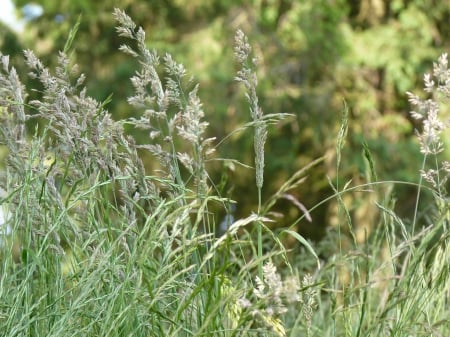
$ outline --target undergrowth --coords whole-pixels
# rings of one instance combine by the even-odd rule
[[[276,219],[271,211],[279,198],[288,199],[300,208],[308,222],[315,208],[308,210],[289,192],[302,187],[309,170],[321,162],[321,158],[295,173],[268,201],[261,198],[264,181],[264,149],[269,125],[288,116],[281,114],[263,114],[257,95],[257,60],[244,33],[238,30],[235,40],[235,56],[239,67],[236,80],[242,83],[249,106],[250,119],[243,129],[254,132],[255,182],[258,192],[258,209],[245,218],[233,219],[234,202],[220,195],[208,174],[208,164],[224,159],[215,157],[215,143],[225,141],[207,137],[208,122],[198,95],[199,89],[182,65],[167,54],[162,56],[146,47],[145,33],[122,11],[116,9],[117,33],[129,41],[119,49],[137,59],[139,69],[131,79],[135,93],[128,101],[136,117],[118,121],[113,120],[106,110],[109,99],[101,103],[88,96],[83,85],[84,77],[68,56],[77,28],[73,29],[55,70],[46,68],[31,50],[24,53],[32,77],[40,82],[39,88],[24,88],[7,55],[1,55],[0,92],[0,142],[6,154],[0,183],[3,215],[0,236],[0,336],[380,336],[449,336],[449,210],[445,187],[450,165],[438,158],[445,145],[441,138],[447,126],[439,114],[450,95],[450,75],[445,54],[435,64],[433,75],[425,76],[425,90],[430,98],[425,101],[410,93],[410,102],[419,108],[412,116],[423,121],[423,130],[417,134],[425,161],[418,185],[417,204],[422,193],[432,193],[436,201],[433,211],[424,215],[413,212],[409,221],[395,215],[390,189],[403,182],[371,181],[362,187],[330,181],[336,193],[324,202],[337,201],[341,223],[318,244],[312,244],[290,227],[276,231],[270,226]],[[344,195],[355,192],[378,194],[379,218],[362,240],[356,234]],[[139,144],[123,130],[126,125],[148,131],[148,144]],[[337,138],[337,172],[348,126],[344,107],[342,127]],[[139,154],[142,150],[150,152],[157,162],[151,174],[147,173]],[[366,157],[372,178],[376,176],[370,150],[366,148]],[[290,236],[301,248],[293,252],[285,243]],[[39,100],[26,100],[31,89],[42,92]],[[223,222],[214,212],[218,210],[228,213]]]

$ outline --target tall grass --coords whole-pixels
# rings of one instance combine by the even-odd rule
[[[418,191],[432,191],[436,197],[435,213],[422,216],[414,213],[412,224],[396,217],[388,192],[377,205],[380,211],[379,222],[362,243],[355,239],[345,246],[346,235],[354,236],[351,218],[344,202],[339,202],[342,212],[342,231],[331,231],[321,243],[314,245],[289,228],[279,231],[270,230],[271,210],[279,198],[288,199],[302,210],[305,218],[312,222],[311,213],[288,192],[302,186],[309,169],[320,163],[321,159],[298,171],[269,200],[262,200],[264,173],[264,146],[267,136],[267,125],[279,121],[285,115],[263,114],[256,94],[257,66],[244,33],[237,31],[235,52],[239,70],[235,79],[244,84],[249,105],[255,145],[255,179],[258,192],[258,209],[247,217],[231,221],[217,238],[215,234],[220,220],[213,210],[227,210],[234,201],[221,196],[208,176],[208,163],[216,158],[214,152],[215,139],[207,136],[208,123],[198,96],[199,87],[190,80],[187,71],[168,54],[161,56],[146,47],[145,34],[123,11],[115,10],[118,34],[129,40],[120,49],[137,59],[139,68],[131,79],[135,92],[128,102],[136,113],[133,119],[114,121],[106,111],[108,101],[99,102],[87,96],[83,77],[67,55],[76,32],[75,27],[55,70],[48,69],[30,50],[24,53],[32,75],[40,82],[41,99],[28,101],[27,94],[36,88],[24,88],[6,55],[1,55],[0,90],[0,141],[6,154],[1,182],[4,220],[0,228],[0,336],[394,336],[450,336],[449,294],[448,206],[444,189],[449,165],[436,159],[434,171],[422,171],[423,180],[430,183],[426,190],[421,182]],[[432,153],[424,153],[428,158],[439,154],[426,131],[441,135],[437,106],[411,94],[412,103],[419,105],[425,127],[419,138],[422,150],[431,147]],[[438,94],[448,96],[449,73],[442,57],[434,69]],[[374,181],[364,186],[336,183],[334,199],[357,190],[374,190],[391,183]],[[147,130],[149,144],[138,144],[124,132],[124,125]],[[138,153],[142,150],[148,151],[157,161],[157,170],[147,173]],[[286,236],[292,236],[302,248],[294,254],[284,246]],[[345,141],[346,118],[337,141],[338,164]],[[366,157],[375,178],[375,164],[366,148]],[[434,92],[430,77],[426,77],[427,92]],[[32,119],[36,128],[29,130]]]

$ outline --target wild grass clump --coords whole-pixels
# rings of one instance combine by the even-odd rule
[[[263,114],[257,95],[257,63],[245,34],[238,30],[235,40],[235,54],[239,69],[236,78],[244,87],[252,120],[245,126],[254,130],[255,182],[258,192],[258,210],[244,218],[232,219],[234,201],[222,197],[209,177],[208,164],[215,160],[216,139],[208,136],[208,123],[198,93],[200,89],[189,76],[186,69],[167,54],[163,56],[147,48],[144,31],[123,12],[116,9],[117,33],[129,41],[119,49],[137,59],[138,69],[131,80],[135,93],[127,101],[135,113],[132,119],[114,121],[107,111],[108,100],[100,103],[87,95],[83,75],[67,56],[76,31],[75,27],[55,69],[48,69],[30,50],[24,53],[32,77],[40,82],[37,88],[24,88],[7,55],[1,55],[0,90],[0,142],[5,153],[4,170],[0,178],[2,215],[0,229],[0,336],[374,336],[449,336],[449,292],[448,208],[445,189],[449,164],[438,159],[443,143],[437,139],[443,134],[445,123],[438,122],[441,98],[448,98],[450,77],[445,58],[440,58],[434,70],[435,82],[426,76],[426,92],[438,94],[425,102],[410,93],[411,102],[420,108],[412,115],[425,121],[419,139],[425,158],[422,176],[436,197],[435,213],[423,217],[415,212],[411,223],[396,217],[388,193],[379,205],[380,220],[364,242],[353,240],[346,250],[341,243],[345,239],[343,231],[333,231],[317,246],[309,242],[290,228],[277,231],[269,229],[274,220],[271,210],[279,199],[287,199],[302,210],[305,219],[313,221],[310,212],[290,192],[304,183],[307,170],[321,162],[321,158],[296,173],[266,202],[261,197],[264,184],[264,149],[269,126],[286,116],[282,114]],[[357,190],[367,193],[388,182],[373,182],[363,186],[336,183],[334,199]],[[147,131],[149,144],[139,144],[123,130],[129,126]],[[139,154],[147,150],[156,161],[151,173],[147,172]],[[343,216],[341,220],[352,236],[354,228],[344,202],[339,202]],[[337,143],[338,167],[347,127],[345,117]],[[293,252],[284,247],[287,235],[294,238],[302,248]],[[217,231],[221,219],[212,210],[229,210],[226,224]],[[38,100],[27,100],[32,89],[41,92]],[[425,168],[431,156],[436,166],[430,171]],[[421,181],[418,185],[420,194],[425,188]]]

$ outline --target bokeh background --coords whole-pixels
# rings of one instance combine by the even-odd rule
[[[266,151],[264,198],[271,196],[288,177],[318,157],[326,156],[322,162],[309,171],[308,180],[290,193],[307,208],[313,207],[334,193],[330,183],[336,184],[339,178],[341,187],[347,182],[354,186],[372,181],[367,158],[364,154],[364,142],[372,154],[378,180],[416,182],[422,162],[414,132],[418,126],[410,119],[406,91],[421,92],[423,73],[431,71],[433,62],[450,47],[450,0],[235,0],[171,0],[161,1],[129,0],[101,1],[79,0],[41,1],[13,0],[16,15],[22,20],[22,29],[14,30],[4,24],[0,25],[0,46],[2,53],[11,55],[11,63],[16,66],[25,84],[35,88],[34,95],[39,96],[39,86],[28,77],[21,50],[32,48],[45,64],[51,67],[57,63],[58,51],[63,49],[70,30],[80,17],[80,26],[72,51],[72,57],[87,78],[88,93],[101,102],[113,93],[108,109],[115,119],[130,118],[136,113],[127,103],[126,98],[132,94],[130,79],[137,68],[136,61],[118,51],[119,46],[125,41],[117,35],[112,14],[114,6],[124,10],[147,32],[148,48],[171,53],[177,61],[182,63],[200,84],[200,96],[210,125],[209,134],[219,141],[250,120],[242,90],[234,79],[237,68],[233,58],[233,43],[235,31],[240,28],[246,33],[259,59],[259,95],[264,113],[289,113],[296,116],[270,128]],[[366,234],[376,223],[379,215],[375,202],[388,197],[398,213],[404,217],[413,216],[416,188],[386,182],[382,187],[366,192],[347,193],[344,198],[355,226]],[[257,195],[254,180],[254,171],[226,160],[210,162],[211,180],[222,195],[237,201],[236,217],[245,216],[256,209]],[[294,228],[312,240],[319,240],[329,228],[339,225],[335,201],[322,204],[311,213],[312,221],[299,221]],[[234,134],[217,147],[217,158],[234,158],[247,165],[253,165],[252,131],[248,130]],[[304,214],[290,200],[283,200],[274,207],[280,216],[276,226],[288,226]],[[349,127],[340,167],[336,168],[336,141],[345,105],[348,109]],[[129,129],[139,143],[150,141],[145,133]],[[149,174],[154,169],[152,157],[142,152]]]

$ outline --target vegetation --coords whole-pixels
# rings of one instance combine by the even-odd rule
[[[174,57],[147,48],[146,33],[125,12],[115,9],[121,51],[133,58],[138,67],[131,79],[132,90],[126,103],[114,103],[130,112],[114,119],[107,110],[116,97],[93,98],[84,86],[85,76],[79,73],[72,48],[79,25],[70,32],[54,67],[48,67],[29,49],[24,56],[33,81],[22,82],[7,55],[1,55],[0,90],[0,142],[6,154],[5,172],[0,181],[3,192],[1,201],[4,212],[0,252],[0,335],[5,336],[381,336],[449,336],[449,215],[446,188],[450,165],[443,159],[450,74],[445,53],[435,62],[432,74],[425,76],[425,99],[408,92],[409,99],[415,110],[410,117],[417,122],[418,157],[422,156],[418,182],[380,178],[379,163],[369,140],[362,142],[364,180],[348,181],[349,157],[356,137],[350,128],[355,119],[345,103],[332,145],[333,155],[317,159],[311,158],[276,186],[265,187],[275,168],[270,135],[297,123],[291,114],[266,113],[262,92],[268,88],[264,81],[258,81],[257,73],[264,73],[264,57],[241,30],[236,31],[234,45],[236,93],[245,97],[250,118],[234,129],[215,132],[218,126],[210,126],[200,99],[202,89]],[[248,194],[255,193],[256,207],[243,214],[250,204],[235,214],[236,202],[230,195],[227,167],[243,168]],[[337,226],[329,226],[323,240],[313,243],[297,232],[300,221],[311,222],[316,211],[326,203]],[[322,165],[329,167],[328,195],[310,205],[303,205],[298,191],[308,189],[306,178],[318,174],[316,168]],[[226,157],[221,149],[233,145],[233,136],[251,134],[253,160]],[[395,191],[404,186],[416,192],[407,219],[397,214]],[[277,218],[279,203],[289,201],[297,210],[295,220]],[[269,30],[277,21],[266,6],[261,25]],[[221,183],[214,178],[216,170],[226,170]],[[326,14],[338,19],[342,12],[328,10]],[[237,97],[233,97],[231,105],[243,111]],[[310,11],[324,10],[326,0]],[[355,194],[369,202],[357,204]],[[311,63],[311,71],[319,71],[319,66]],[[307,10],[294,4],[289,9]],[[323,80],[310,76],[311,83]]]
[[[80,66],[81,73],[89,74],[86,79],[87,93],[99,101],[104,101],[113,93],[108,109],[115,120],[133,117],[134,111],[128,107],[126,101],[134,92],[129,80],[137,66],[134,60],[116,52],[122,41],[115,33],[115,23],[110,14],[115,6],[123,9],[146,31],[149,47],[168,52],[179,62],[189,66],[200,86],[199,95],[210,123],[206,136],[221,139],[247,122],[241,85],[232,79],[237,70],[233,59],[233,37],[237,29],[243,30],[252,42],[255,54],[259,59],[259,104],[266,113],[282,112],[295,115],[296,119],[285,119],[283,123],[269,127],[265,168],[267,181],[261,195],[266,199],[275,193],[289,176],[324,154],[327,158],[308,175],[309,184],[290,192],[307,207],[311,208],[333,193],[326,176],[336,183],[335,144],[344,99],[348,107],[349,130],[339,173],[341,181],[352,180],[355,185],[369,182],[363,143],[372,151],[379,179],[388,180],[414,181],[421,162],[414,131],[419,125],[410,116],[405,92],[420,87],[422,74],[429,71],[429,66],[443,51],[448,50],[450,38],[448,29],[449,7],[443,2],[432,0],[312,0],[188,1],[184,0],[157,2],[124,0],[95,2],[62,0],[57,3],[51,0],[40,0],[43,14],[28,22],[24,34],[20,35],[21,48],[4,41],[2,51],[9,55],[25,84],[35,87],[37,83],[26,76],[28,70],[23,64],[21,50],[30,49],[50,68],[58,64],[58,51],[63,50],[69,31],[81,15],[76,44],[70,58]],[[225,170],[221,165],[209,165],[210,178],[222,189],[222,194],[237,201],[236,215],[242,217],[258,207],[257,186],[247,184],[253,178],[251,170],[228,163]],[[320,206],[313,216],[314,226],[306,221],[298,222],[296,230],[303,235],[318,240],[324,235],[329,225],[337,226],[336,202]],[[234,158],[247,165],[253,164],[252,134],[237,132],[216,150],[221,158]],[[348,193],[345,199],[356,228],[372,227],[356,210],[365,208],[373,219],[378,216],[372,200],[383,198],[383,193],[366,195]],[[397,214],[409,218],[415,203],[413,186],[401,186],[395,190]],[[280,226],[287,226],[303,214],[292,202],[282,199],[273,207],[284,217],[277,222]],[[147,142],[146,133],[126,127],[139,144]],[[155,169],[151,156],[141,152],[140,156],[149,172]],[[30,0],[13,0],[19,10]],[[30,93],[32,99],[40,99],[39,89]]]

